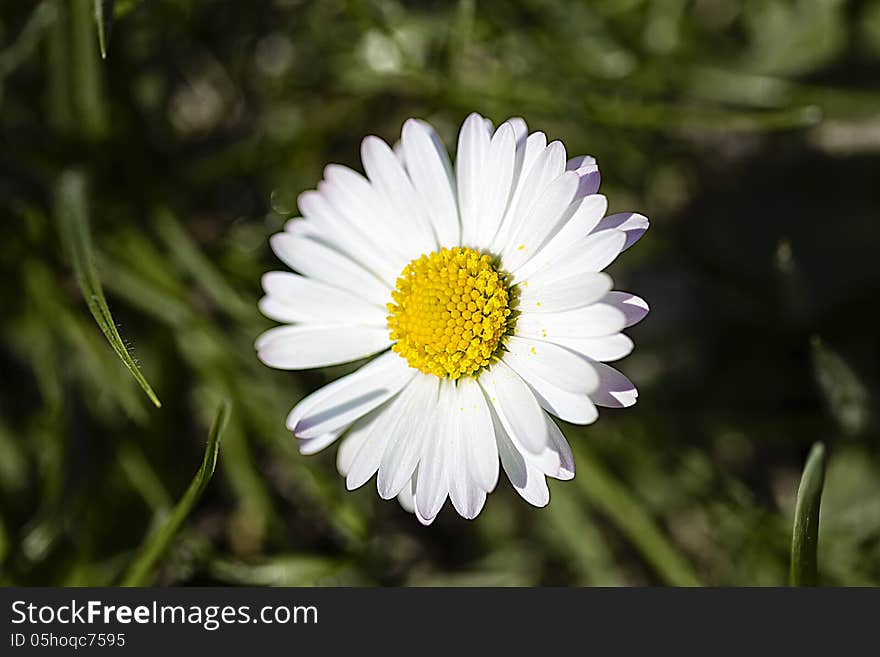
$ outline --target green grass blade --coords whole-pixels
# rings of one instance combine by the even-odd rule
[[[817,550],[821,496],[824,483],[826,460],[825,446],[821,443],[816,443],[812,447],[805,466],[798,490],[791,548],[790,577],[790,586],[815,586],[818,580],[817,569]]]
[[[0,84],[10,74],[33,57],[39,46],[42,38],[48,30],[58,19],[58,13],[56,7],[50,3],[43,2],[37,5],[27,20],[22,30],[12,43],[0,52]]]
[[[128,440],[121,443],[117,455],[122,471],[130,483],[156,515],[163,515],[173,506],[173,500],[165,488],[160,478],[147,459],[138,443]]]
[[[78,171],[67,171],[61,175],[57,185],[55,199],[55,212],[60,224],[61,236],[69,253],[78,282],[89,309],[114,351],[130,371],[143,390],[156,407],[161,407],[161,402],[129,353],[117,329],[107,304],[95,266],[88,224],[88,216],[84,176]]]
[[[317,555],[299,554],[278,556],[253,563],[229,559],[217,559],[210,564],[209,571],[221,582],[243,586],[280,586],[284,587],[307,586],[318,586],[328,583],[336,584],[333,580],[351,569],[351,563]]]
[[[867,388],[850,365],[839,355],[830,348],[817,336],[812,336],[811,343],[814,374],[819,387],[825,398],[831,412],[842,429],[850,435],[858,435],[868,427],[870,419],[870,401]]]
[[[132,11],[140,6],[143,2],[143,0],[118,0],[115,4],[114,16],[117,20],[125,16]]]
[[[638,502],[586,447],[578,445],[576,457],[578,475],[575,480],[588,499],[612,521],[651,565],[666,584],[674,586],[699,586],[700,582],[693,570],[683,556],[667,539]]]
[[[91,10],[89,0],[73,0],[69,3],[70,13],[70,51],[68,55],[66,72],[72,83],[73,100],[77,115],[77,123],[76,127],[81,135],[90,139],[96,139],[106,136],[108,126],[106,101],[104,95],[102,73],[96,50],[96,29],[94,25],[94,12]]]
[[[191,274],[219,306],[223,307],[228,313],[242,321],[252,319],[254,315],[252,306],[244,301],[230,285],[214,264],[200,249],[194,240],[167,209],[159,209],[155,214],[155,222],[156,230],[168,247],[172,258]]]
[[[99,45],[102,59],[106,59],[110,33],[114,14],[114,8],[115,0],[94,0],[94,15],[97,27]]]
[[[72,133],[75,119],[72,84],[68,70],[70,31],[68,27],[68,8],[59,2],[43,3],[53,9],[54,18],[48,25],[46,42],[47,52],[45,63],[47,88],[45,99],[47,103],[46,111],[50,125],[56,132],[66,135]]]
[[[122,586],[144,586],[150,584],[157,564],[163,555],[208,485],[215,470],[220,444],[220,438],[229,417],[229,403],[223,400],[220,405],[210,430],[202,463],[182,498],[177,504],[164,524],[151,536],[145,540],[122,582]]]

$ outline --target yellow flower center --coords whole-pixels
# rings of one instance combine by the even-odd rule
[[[396,340],[393,349],[408,361],[409,365],[423,372],[453,379],[474,374],[488,364],[507,328],[510,313],[508,289],[505,277],[494,268],[491,257],[466,247],[443,248],[413,260],[403,269],[392,294],[393,302],[388,304],[388,325],[392,340]]]

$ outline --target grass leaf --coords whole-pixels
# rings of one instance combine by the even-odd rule
[[[96,271],[88,224],[88,215],[84,176],[80,171],[69,170],[62,174],[57,184],[55,198],[55,213],[60,224],[61,236],[68,251],[80,287],[89,309],[113,349],[155,406],[161,408],[161,402],[129,353],[116,327],[105,298],[101,284]]]
[[[229,418],[229,403],[223,400],[220,405],[210,430],[203,460],[188,488],[163,525],[151,536],[146,539],[123,580],[122,586],[142,586],[150,584],[157,564],[208,485],[215,470],[220,444],[220,437]]]
[[[790,582],[791,586],[815,586],[817,582],[817,548],[821,497],[824,483],[826,459],[825,448],[822,443],[815,443],[809,453],[798,490],[791,547]]]
[[[70,82],[77,119],[74,127],[80,135],[90,139],[97,139],[107,136],[108,120],[101,67],[96,48],[96,29],[94,23],[94,12],[91,10],[89,0],[73,0],[69,5],[69,50],[65,63],[65,70]]]
[[[251,563],[230,559],[217,559],[209,565],[210,573],[222,582],[242,586],[317,586],[329,584],[336,585],[335,579],[340,576],[352,576],[352,567],[350,563],[318,555],[302,554],[288,554]]]
[[[42,39],[52,24],[56,22],[58,18],[56,7],[50,3],[40,3],[35,7],[21,31],[12,43],[0,52],[0,85],[9,74],[28,61],[38,49]]]
[[[159,209],[155,214],[155,222],[156,230],[168,247],[171,257],[193,276],[218,305],[222,307],[232,316],[243,322],[252,320],[254,315],[252,306],[244,301],[237,292],[232,288],[213,262],[202,252],[194,240],[167,209]]]
[[[814,373],[819,387],[826,400],[831,412],[843,430],[850,435],[857,435],[868,427],[870,416],[870,403],[868,391],[853,369],[845,360],[826,345],[818,336],[814,336],[811,341]]]
[[[588,499],[607,516],[641,553],[667,585],[674,586],[699,586],[700,582],[687,561],[667,539],[639,503],[586,447],[578,445],[576,457],[578,476],[575,480]]]
[[[93,0],[94,6],[94,14],[97,27],[99,45],[102,59],[106,59],[110,33],[114,14],[114,8],[115,0]]]

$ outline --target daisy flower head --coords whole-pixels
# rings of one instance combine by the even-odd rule
[[[424,524],[432,522],[448,499],[463,518],[476,518],[503,470],[517,492],[532,505],[543,506],[550,500],[546,478],[571,479],[575,470],[571,449],[551,416],[583,426],[597,420],[597,406],[624,407],[635,404],[637,391],[626,377],[605,363],[629,355],[634,343],[621,331],[644,318],[648,304],[634,295],[612,290],[612,280],[603,270],[649,228],[646,217],[633,213],[606,215],[607,201],[599,192],[600,173],[594,157],[567,158],[564,146],[539,132],[529,133],[525,121],[515,117],[497,127],[475,112],[461,125],[454,165],[433,128],[422,120],[408,119],[394,150],[376,136],[365,137],[360,151],[365,175],[340,165],[329,164],[318,187],[299,196],[300,214],[270,239],[273,252],[294,271],[265,273],[260,309],[267,317],[285,324],[263,333],[255,343],[259,358],[268,366],[298,371],[376,356],[358,370],[327,385],[300,401],[286,419],[304,454],[313,454],[340,440],[336,463],[350,490],[376,477],[380,497],[395,497]]]

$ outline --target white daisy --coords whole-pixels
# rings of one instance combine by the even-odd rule
[[[295,370],[329,366],[382,353],[364,366],[309,395],[293,408],[286,421],[305,454],[312,454],[341,439],[336,462],[349,490],[361,487],[375,475],[381,498],[395,497],[423,523],[433,522],[448,497],[461,516],[474,519],[498,481],[499,462],[517,492],[532,505],[545,506],[550,498],[545,476],[568,480],[575,475],[571,449],[550,415],[575,424],[589,424],[597,418],[596,406],[625,407],[635,403],[637,391],[627,378],[604,362],[625,357],[634,343],[621,332],[647,315],[647,303],[632,294],[612,291],[612,280],[603,270],[649,228],[646,217],[630,213],[605,216],[607,198],[597,193],[600,177],[594,157],[582,156],[567,160],[564,146],[539,132],[529,134],[522,118],[510,119],[497,128],[478,114],[470,114],[461,128],[454,168],[436,132],[426,122],[412,118],[404,124],[400,143],[394,150],[374,135],[363,140],[361,154],[366,176],[341,165],[329,164],[317,188],[298,197],[302,218],[293,219],[270,242],[279,259],[298,273],[270,272],[263,277],[262,313],[285,324],[265,332],[256,342],[259,358],[270,367]]]

